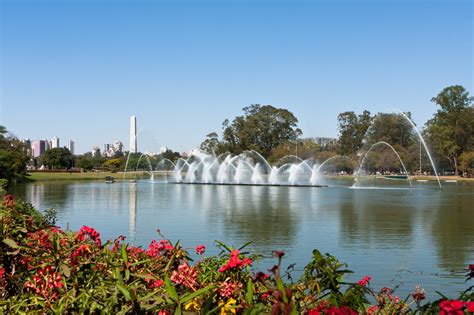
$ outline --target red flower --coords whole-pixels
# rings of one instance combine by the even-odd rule
[[[417,285],[412,293],[412,296],[416,303],[418,303],[422,300],[425,299],[426,295],[426,291],[418,285]]]
[[[5,273],[6,273],[5,268],[0,268],[0,280],[2,278]]]
[[[2,198],[4,199],[3,204],[4,205],[8,207],[14,207],[16,204],[14,200],[14,196],[10,194],[7,195]]]
[[[204,255],[205,250],[205,246],[203,245],[199,245],[195,247],[196,254],[202,255],[203,253]]]
[[[362,286],[365,286],[370,282],[371,278],[371,276],[364,276],[366,277],[362,277],[364,278],[356,283],[360,285]]]
[[[463,301],[455,300],[445,300],[440,302],[440,315],[460,315],[464,314],[463,309]]]
[[[164,283],[163,281],[158,279],[159,280],[154,280],[151,278],[146,278],[145,280],[148,284],[148,286],[150,289],[157,288],[163,285]]]
[[[273,251],[273,255],[279,258],[280,259],[286,254],[282,251]]]
[[[96,230],[90,227],[84,226],[82,226],[77,235],[76,238],[77,239],[81,241],[84,241],[87,235],[88,236],[89,236],[92,241],[96,243],[96,245],[100,247],[101,246],[101,242],[100,235]]]
[[[242,261],[239,257],[239,250],[233,250],[235,251],[231,251],[229,260],[225,265],[218,269],[219,272],[224,272],[224,271],[236,268],[242,268],[253,263],[252,262],[249,258],[245,257]]]
[[[472,302],[467,302],[465,303],[467,311],[473,313],[474,313],[474,301],[470,301]]]
[[[371,307],[367,310],[367,314],[376,314],[377,310],[378,310],[378,306],[376,305]]]

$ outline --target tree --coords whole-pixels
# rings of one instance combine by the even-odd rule
[[[454,169],[455,174],[458,175],[459,161],[459,157],[463,152],[474,151],[474,110],[473,106],[474,98],[469,96],[468,91],[460,85],[445,87],[437,96],[430,100],[440,107],[432,119],[428,121],[426,125],[427,129],[426,132],[433,148],[450,161]]]
[[[218,134],[216,132],[212,132],[207,135],[205,140],[201,143],[200,147],[200,151],[201,150],[210,154],[215,153],[217,152],[219,144]]]
[[[307,139],[303,140],[298,140],[290,142],[286,142],[281,144],[274,149],[268,159],[269,162],[272,163],[276,162],[285,156],[290,155],[296,155],[300,158],[304,160],[317,157],[316,156],[321,150],[320,146],[311,139]]]
[[[271,152],[279,145],[288,141],[294,141],[303,133],[297,127],[298,120],[291,112],[285,109],[276,108],[270,105],[263,105],[256,104],[243,108],[244,116],[237,116],[231,123],[226,119],[223,123],[223,138],[222,151],[228,151],[232,153],[238,154],[246,150],[256,150],[266,158],[270,156]]]
[[[53,148],[45,151],[40,158],[40,163],[52,169],[69,169],[73,167],[74,163],[74,157],[72,153],[66,148]]]
[[[5,127],[0,125],[0,178],[5,181],[7,190],[13,182],[24,180],[26,175],[26,165],[29,159],[26,146],[14,136],[10,135]]]
[[[474,151],[469,151],[471,152],[466,152],[462,153],[459,159],[460,164],[460,168],[466,175],[470,177],[470,176],[474,175]]]
[[[364,109],[363,113],[357,116],[353,111],[344,112],[338,115],[338,127],[340,135],[338,140],[339,148],[339,154],[344,155],[348,155],[356,153],[362,146],[362,142],[371,123],[372,117],[369,111],[365,110]]]
[[[110,158],[103,163],[103,167],[108,169],[112,172],[115,172],[124,167],[124,162],[123,158]]]
[[[367,132],[367,137],[370,143],[374,143],[380,141],[384,141],[392,145],[392,146],[397,144],[404,148],[410,147],[416,140],[412,125],[401,114],[387,113],[378,113],[373,119],[372,125]],[[411,119],[411,113],[407,112],[406,115]]]

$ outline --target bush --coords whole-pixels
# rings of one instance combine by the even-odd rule
[[[436,302],[420,305],[425,296],[424,289],[416,288],[412,295],[410,303],[395,296],[393,290],[386,287],[375,293],[371,288],[369,275],[356,283],[344,282],[344,276],[352,272],[333,256],[315,251],[300,280],[296,282],[291,281],[291,268],[285,271],[280,268],[284,252],[274,252],[277,263],[268,274],[252,271],[251,265],[259,257],[245,253],[245,246],[238,249],[231,248],[220,242],[215,243],[223,250],[218,256],[204,257],[193,264],[188,252],[178,243],[173,244],[167,239],[153,240],[147,248],[135,247],[125,242],[125,237],[121,236],[114,240],[103,243],[98,232],[92,228],[84,226],[77,232],[62,230],[54,225],[54,211],[42,216],[29,204],[16,200],[8,194],[0,208],[1,229],[0,256],[0,312],[11,313],[128,313],[181,314],[185,313],[206,314],[258,314],[262,313],[281,314],[350,314],[364,313],[397,314],[421,311],[428,312],[451,310],[470,311],[474,308],[473,295],[470,288],[456,300],[441,299]],[[205,247],[201,245],[195,248],[197,254],[204,255]],[[474,265],[470,265],[468,276],[470,280],[474,274]],[[370,305],[368,298],[372,296],[376,304]]]

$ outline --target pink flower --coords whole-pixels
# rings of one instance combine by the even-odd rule
[[[219,293],[221,297],[228,298],[232,297],[235,293],[242,289],[243,284],[239,282],[235,282],[231,281],[228,277],[220,286]]]
[[[229,260],[225,265],[218,269],[219,272],[224,272],[224,271],[236,268],[242,268],[253,263],[252,262],[249,258],[245,257],[242,261],[239,257],[239,250],[233,250],[235,251],[231,251]]]
[[[371,276],[364,276],[366,277],[362,277],[364,278],[356,283],[360,285],[362,286],[365,286],[370,282],[371,278]]]
[[[181,284],[189,288],[194,288],[195,284],[196,286],[197,273],[193,268],[189,266],[187,262],[184,263],[178,266],[178,270],[177,271],[173,271],[171,276],[170,279],[176,284]]]
[[[158,243],[156,240],[152,240],[147,251],[146,252],[147,255],[151,257],[156,257],[163,253],[163,252],[168,251],[173,249],[173,246],[166,240],[160,240]]]
[[[199,245],[195,247],[196,254],[202,255],[203,253],[204,255],[205,250],[205,246],[203,245]]]

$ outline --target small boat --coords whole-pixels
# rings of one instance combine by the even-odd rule
[[[399,174],[401,175],[385,175],[384,178],[389,179],[405,180],[408,179],[408,176],[406,175]]]
[[[428,182],[428,180],[424,179],[421,179],[417,180],[417,182]]]
[[[446,183],[457,183],[457,180],[445,180]]]
[[[114,183],[115,181],[114,177],[110,176],[106,176],[105,179],[105,183]]]

